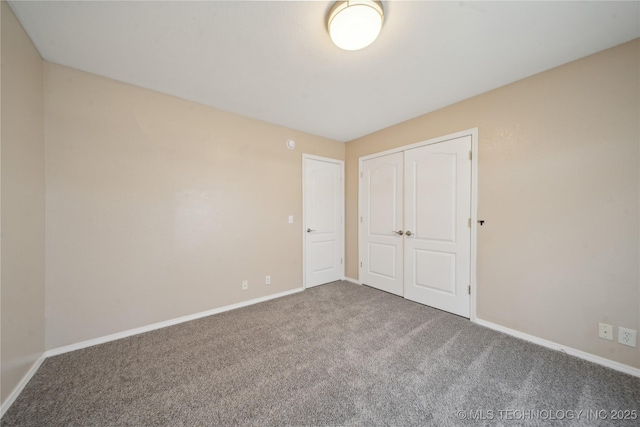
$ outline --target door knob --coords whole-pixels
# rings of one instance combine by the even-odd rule
[[[403,231],[401,230],[397,231],[393,231],[394,233],[401,236],[403,235]]]
[[[308,233],[315,231],[317,231],[309,228],[307,228],[306,232],[307,230],[307,234]]]
[[[410,231],[406,231],[406,236],[411,236],[412,234],[412,232]]]

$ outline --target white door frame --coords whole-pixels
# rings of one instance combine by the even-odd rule
[[[477,318],[476,306],[477,302],[477,237],[478,173],[478,128],[474,128],[439,137],[426,140],[411,144],[365,156],[359,158],[359,163],[358,174],[359,178],[358,185],[358,282],[361,283],[360,276],[360,263],[362,259],[363,236],[362,231],[362,224],[361,220],[363,212],[362,199],[362,163],[367,160],[378,157],[411,149],[447,141],[465,136],[471,136],[472,144],[471,199],[471,242],[470,279],[471,293],[469,314],[471,322],[476,322]]]
[[[306,154],[302,154],[302,216],[301,220],[302,244],[303,250],[302,254],[303,270],[303,288],[307,289],[306,270],[306,254],[307,250],[306,245],[306,231],[307,227],[306,222],[306,190],[305,175],[306,177],[305,162],[306,159],[329,162],[340,165],[341,194],[340,201],[341,223],[340,232],[341,254],[342,263],[341,266],[341,279],[344,279],[345,269],[345,182],[344,178],[345,172],[345,161],[312,155]]]

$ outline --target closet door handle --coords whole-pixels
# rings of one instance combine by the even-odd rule
[[[310,232],[317,231],[309,228],[306,229],[307,233],[312,233]]]
[[[393,233],[394,233],[401,236],[404,234],[402,230],[398,230],[400,231],[393,231]]]
[[[406,236],[411,236],[412,234],[412,232],[410,231],[406,231]]]

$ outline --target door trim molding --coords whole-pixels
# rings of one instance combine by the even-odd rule
[[[306,174],[305,165],[305,159],[314,160],[337,164],[340,166],[341,191],[340,210],[342,219],[340,228],[341,256],[342,261],[341,268],[341,277],[345,277],[345,268],[346,264],[345,253],[345,170],[345,164],[344,160],[330,158],[307,154],[303,153],[302,158],[302,214],[301,218],[302,248],[302,278],[303,288],[307,290],[306,265],[306,227],[306,191],[305,178]]]
[[[362,198],[362,166],[363,162],[374,158],[405,151],[411,149],[433,144],[439,143],[466,136],[470,136],[472,141],[471,200],[471,236],[470,283],[471,288],[470,305],[470,320],[475,323],[477,319],[476,305],[477,301],[477,227],[478,185],[478,127],[406,145],[392,149],[364,156],[359,158],[358,171],[358,215],[357,219],[358,229],[358,278],[360,281],[361,273],[361,269],[360,265],[362,258],[362,223],[360,219],[363,213]]]

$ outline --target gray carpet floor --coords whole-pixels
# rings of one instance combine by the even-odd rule
[[[215,426],[360,425],[364,426],[445,425],[640,425],[639,419],[623,421],[612,420],[617,415],[640,413],[640,379],[627,375],[478,326],[462,318],[364,286],[338,282],[313,288],[297,294],[47,359],[3,418],[1,426]]]

